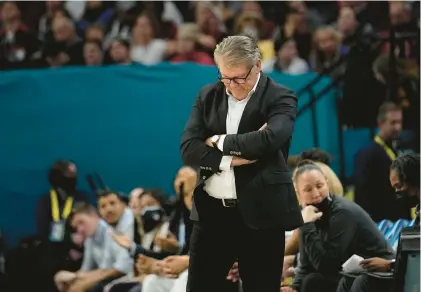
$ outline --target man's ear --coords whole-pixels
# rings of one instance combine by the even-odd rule
[[[262,63],[261,60],[258,60],[256,64],[257,72],[261,72],[262,71],[261,66]]]

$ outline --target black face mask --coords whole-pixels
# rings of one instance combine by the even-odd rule
[[[150,206],[152,207],[147,207],[142,210],[142,215],[141,215],[143,226],[145,232],[148,232],[152,230],[162,223],[165,215],[165,212],[161,207],[157,206]]]
[[[329,206],[332,199],[331,199],[329,195],[324,199],[324,200],[319,203],[313,204],[311,205],[315,207],[319,210],[319,211],[323,213],[323,217],[328,214],[329,210]]]
[[[396,191],[395,193],[397,200],[405,202],[405,206],[406,205],[411,208],[415,207],[416,206],[420,203],[420,201],[418,197],[414,195],[410,195],[408,191],[409,190],[399,190],[401,191]]]
[[[77,182],[77,178],[75,177],[67,177],[61,174],[57,174],[56,176],[52,178],[52,184],[55,188],[59,188],[68,193],[74,192]]]

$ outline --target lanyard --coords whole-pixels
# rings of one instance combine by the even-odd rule
[[[396,159],[396,155],[390,147],[386,145],[384,141],[378,136],[377,135],[374,139],[374,141],[382,147],[386,153],[389,158],[393,161]]]
[[[67,219],[67,218],[71,212],[72,209],[73,199],[72,197],[68,197],[65,203],[65,205],[62,213],[62,217],[60,219],[59,209],[59,205],[58,200],[57,193],[54,189],[50,191],[51,205],[51,209],[52,217],[54,222],[58,222],[62,219]]]

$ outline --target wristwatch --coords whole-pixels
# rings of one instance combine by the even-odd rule
[[[210,138],[212,139],[210,139],[212,144],[214,148],[218,149],[218,144],[220,137],[219,135],[215,135]]]

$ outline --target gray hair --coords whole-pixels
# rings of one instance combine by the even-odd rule
[[[255,65],[261,58],[261,53],[258,47],[256,42],[251,38],[247,36],[235,35],[233,36],[229,36],[223,39],[220,43],[216,45],[214,52],[214,58],[217,65],[220,58],[224,59],[225,65],[229,67],[232,67],[242,63],[247,63],[251,66]]]

